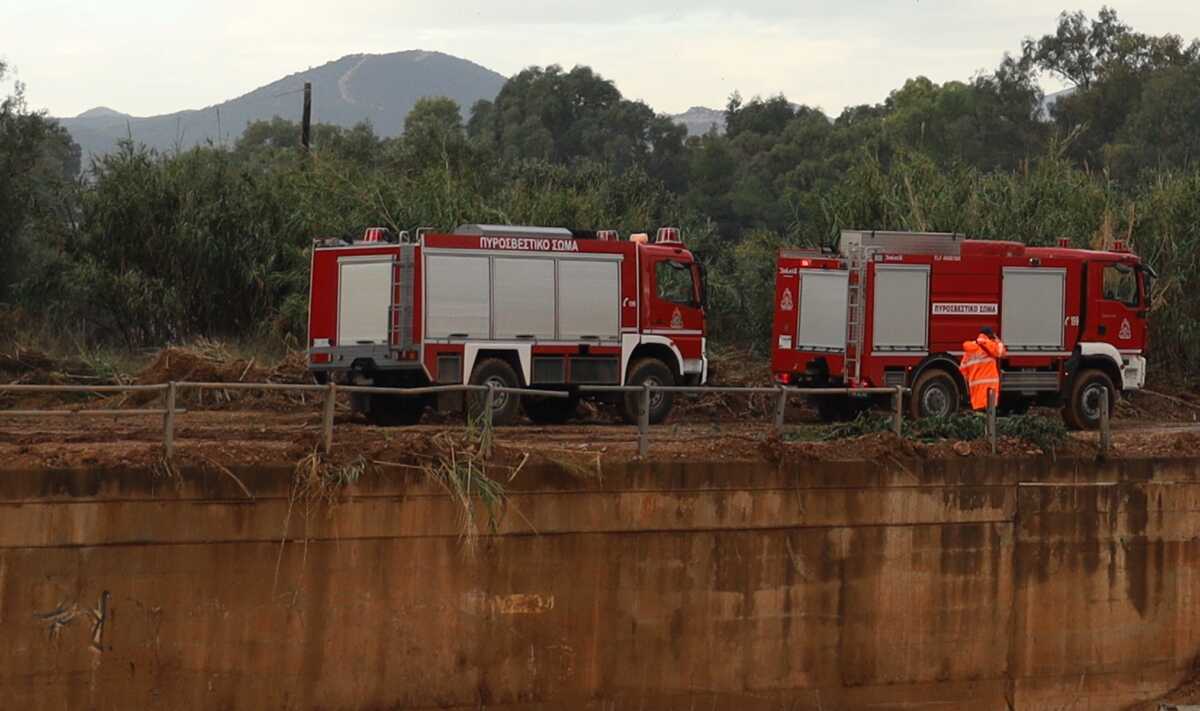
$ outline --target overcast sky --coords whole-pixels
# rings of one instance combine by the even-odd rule
[[[719,108],[734,89],[747,97],[780,93],[835,114],[846,105],[880,101],[907,78],[922,74],[940,82],[994,68],[1006,51],[1017,53],[1022,37],[1052,32],[1061,9],[1082,9],[1094,16],[1102,2],[1074,2],[1070,5],[1033,0],[671,0],[601,0],[589,2],[557,2],[550,0],[322,0],[0,0],[0,56],[26,85],[31,106],[69,117],[100,104],[139,116],[213,105],[292,73],[356,52],[382,53],[410,49],[438,50],[469,59],[508,76],[529,65],[588,65],[614,82],[627,97],[644,100],[658,111],[676,113],[696,104]],[[1200,36],[1200,3],[1195,0],[1110,1],[1126,23],[1143,32]]]

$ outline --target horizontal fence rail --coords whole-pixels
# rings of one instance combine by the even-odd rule
[[[570,398],[572,393],[566,391],[477,385],[446,385],[406,388],[351,385],[227,382],[171,382],[162,384],[98,385],[60,385],[0,384],[0,394],[12,392],[67,393],[95,394],[144,392],[161,393],[163,402],[162,408],[94,410],[0,410],[0,417],[103,416],[161,416],[163,420],[163,445],[166,458],[174,455],[175,417],[190,412],[175,406],[180,390],[222,390],[308,392],[322,392],[322,448],[325,453],[332,451],[336,397],[338,393],[414,397],[448,393],[486,393],[483,411],[484,427],[491,427],[493,396],[499,393],[546,398]],[[776,399],[773,424],[777,431],[784,427],[787,401],[792,396],[853,395],[891,395],[893,430],[898,435],[902,432],[904,395],[910,391],[903,387],[844,388],[829,387],[812,388],[749,386],[662,386],[646,384],[642,385],[587,385],[573,386],[578,393],[639,393],[638,444],[639,457],[649,452],[650,404],[654,392],[688,395],[718,394],[773,395]]]
[[[834,395],[891,395],[893,402],[893,431],[898,436],[902,435],[903,397],[909,390],[903,387],[847,388],[799,388],[783,386],[770,387],[702,386],[656,386],[647,384],[642,386],[630,385],[582,385],[577,388],[582,392],[615,393],[640,393],[638,427],[639,431],[638,442],[639,456],[647,456],[649,449],[649,406],[653,392],[688,394],[730,393],[743,394],[773,394],[777,397],[774,415],[774,426],[777,432],[782,430],[785,423],[787,397],[794,394],[805,396]]]

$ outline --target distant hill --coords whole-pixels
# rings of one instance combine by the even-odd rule
[[[686,112],[672,116],[675,123],[685,126],[690,136],[704,135],[715,127],[718,133],[723,133],[725,124],[725,111],[696,106],[691,108]]]
[[[313,121],[348,127],[368,119],[379,136],[394,136],[402,133],[404,118],[421,97],[446,96],[457,101],[465,115],[478,99],[494,99],[506,80],[504,76],[472,62],[442,53],[416,50],[381,55],[355,54],[284,78],[216,106],[151,117],[134,117],[106,107],[97,107],[72,118],[59,119],[80,146],[85,157],[94,154],[101,155],[113,150],[118,140],[132,135],[133,140],[158,149],[187,148],[209,141],[230,144],[240,136],[248,122],[279,117],[300,121],[303,83],[307,81],[313,84]]]

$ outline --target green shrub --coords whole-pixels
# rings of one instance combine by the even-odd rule
[[[986,417],[973,413],[959,413],[949,416],[905,420],[902,428],[903,436],[908,439],[929,443],[940,441],[966,441],[984,438],[986,433]],[[1021,440],[1045,450],[1051,450],[1061,445],[1067,437],[1067,430],[1060,419],[1028,414],[997,418],[998,437]],[[893,428],[892,417],[867,411],[852,421],[832,426],[824,436],[826,441],[843,439],[881,432],[890,432]]]

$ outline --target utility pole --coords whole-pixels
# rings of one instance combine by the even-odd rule
[[[311,82],[304,82],[304,92],[302,122],[302,133],[301,140],[304,151],[308,152],[310,145],[311,121]]]

